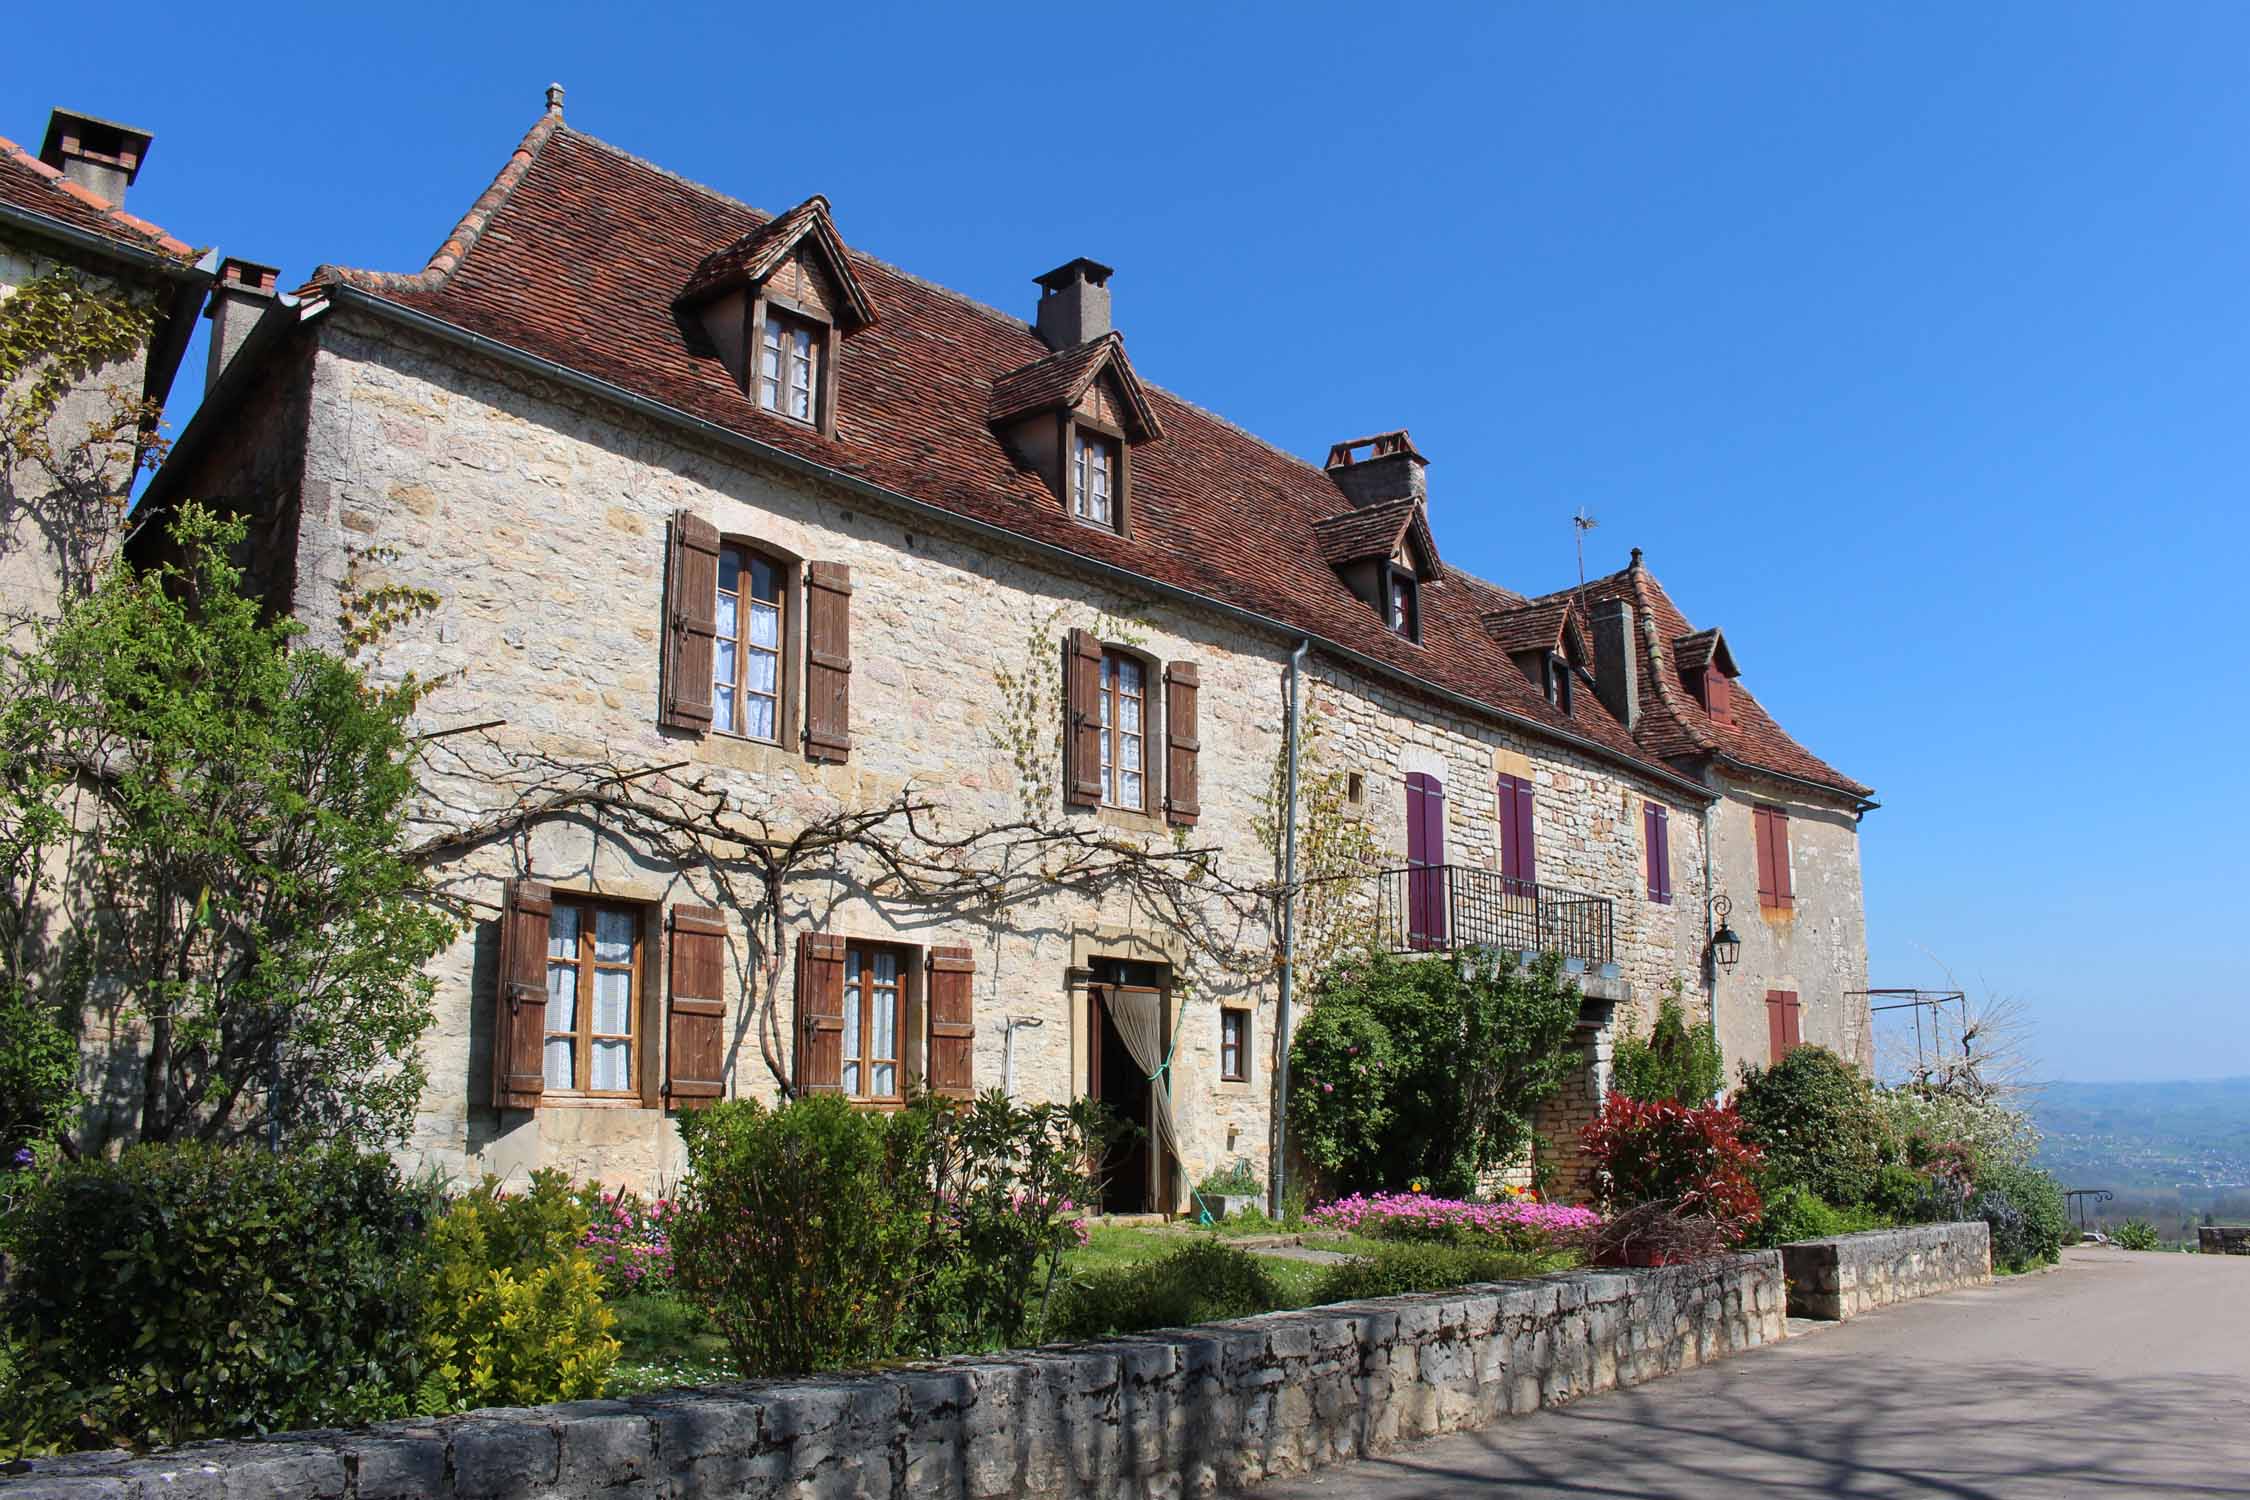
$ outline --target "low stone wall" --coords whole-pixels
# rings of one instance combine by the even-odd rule
[[[2250,1256],[2250,1225],[2198,1225],[2198,1250],[2204,1254],[2225,1254]]]
[[[1788,1311],[1793,1315],[1844,1321],[1875,1308],[1960,1287],[1986,1284],[1992,1280],[1989,1228],[1982,1220],[1906,1227],[1782,1245],[1780,1252],[1788,1280]]]
[[[1437,1294],[1374,1301],[858,1376],[701,1389],[241,1442],[197,1445],[148,1458],[85,1456],[37,1464],[6,1488],[12,1500],[403,1500],[422,1497],[866,1497],[931,1500],[1200,1495],[1388,1451],[1399,1444],[1653,1378],[1785,1336],[1781,1259],[1767,1251],[1660,1270],[1571,1273]]]

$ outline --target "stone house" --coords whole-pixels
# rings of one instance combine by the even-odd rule
[[[1705,654],[1640,565],[1577,596],[1514,594],[1443,562],[1422,458],[1403,431],[1342,442],[1316,467],[1141,379],[1113,322],[1109,268],[1081,258],[1046,274],[1027,323],[852,250],[822,197],[770,217],[566,126],[558,88],[503,170],[418,273],[322,268],[292,296],[256,266],[221,273],[211,390],[144,499],[152,516],[190,495],[251,516],[255,570],[272,601],[332,644],[365,587],[428,589],[438,605],[384,642],[379,670],[443,679],[428,703],[431,879],[469,920],[442,968],[416,1156],[458,1174],[542,1167],[647,1186],[678,1174],[677,1112],[713,1098],[826,1089],[880,1108],[914,1087],[1101,1099],[1149,1129],[1110,1165],[1110,1210],[1178,1210],[1194,1181],[1241,1158],[1267,1171],[1288,969],[1276,961],[1277,788],[1297,725],[1302,778],[1329,786],[1327,842],[1366,847],[1336,921],[1399,949],[1562,949],[1585,990],[1583,1077],[1544,1123],[1559,1144],[1601,1096],[1613,1029],[1676,979],[1710,1001],[1708,892],[1751,888],[1754,838],[1793,901],[1749,950],[1758,982],[1797,987],[1808,1041],[1846,1033],[1863,966],[1854,789],[1790,741],[1737,685],[1731,737],[1674,703],[1690,670],[1733,684],[1723,641]],[[1766,1057],[1765,1006],[1716,976],[1730,1057]],[[1769,804],[1789,813],[1789,840],[1733,826]]]
[[[0,301],[55,270],[75,271],[91,285],[147,305],[154,314],[154,336],[140,352],[79,375],[45,426],[53,446],[67,456],[102,461],[105,481],[130,478],[133,420],[120,443],[88,442],[135,403],[152,413],[163,408],[217,262],[126,209],[127,191],[140,172],[153,139],[150,133],[82,114],[56,109],[37,154],[0,137]],[[51,611],[62,588],[83,586],[117,532],[115,510],[85,492],[95,487],[83,464],[22,461],[0,463],[0,613],[13,619]]]

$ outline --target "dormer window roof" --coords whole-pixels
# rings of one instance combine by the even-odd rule
[[[835,434],[840,340],[876,321],[876,310],[854,273],[825,198],[817,195],[702,260],[673,305],[692,341],[722,359],[736,383],[764,412]]]
[[[1312,527],[1326,561],[1340,569],[1371,559],[1394,560],[1407,567],[1423,582],[1437,582],[1443,571],[1422,500],[1406,498],[1364,506],[1316,521]]]
[[[1136,445],[1163,437],[1162,428],[1145,390],[1132,369],[1120,336],[1112,332],[1050,354],[995,378],[986,415],[1021,463],[1041,474],[1073,518],[1107,530],[1127,532],[1131,508],[1131,450]]]
[[[1588,637],[1577,609],[1567,601],[1555,601],[1520,608],[1487,612],[1479,618],[1488,636],[1514,661],[1530,683],[1552,705],[1567,715],[1572,711],[1572,678],[1589,667],[1592,660]]]
[[[1716,723],[1730,727],[1734,722],[1731,681],[1740,675],[1722,632],[1714,627],[1677,638],[1672,643],[1673,657],[1682,682]]]

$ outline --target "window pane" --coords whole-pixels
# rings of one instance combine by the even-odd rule
[[[1120,734],[1121,765],[1129,771],[1139,771],[1142,767],[1142,737],[1135,734]]]
[[[780,407],[779,387],[776,379],[769,376],[761,381],[761,404],[764,409],[778,411]]]
[[[861,1086],[861,1065],[855,1061],[845,1063],[842,1070],[842,1090],[845,1095],[851,1097],[863,1097]]]
[[[877,951],[873,957],[874,976],[879,986],[891,987],[896,985],[898,974],[898,963],[896,953],[887,951]]]
[[[556,904],[551,906],[549,956],[553,958],[574,959],[578,953],[580,912],[578,907]]]
[[[630,1042],[622,1040],[598,1040],[592,1043],[590,1088],[601,1091],[625,1091],[631,1089]]]
[[[714,688],[713,723],[716,729],[732,732],[737,729],[734,689],[724,685]]]
[[[1119,716],[1118,727],[1126,733],[1137,734],[1141,728],[1141,700],[1135,697],[1125,696],[1119,699]]]
[[[780,639],[780,611],[774,605],[753,600],[750,612],[750,639],[752,644],[772,649],[779,646]]]
[[[738,592],[741,567],[741,554],[736,548],[728,547],[721,550],[719,562],[719,589],[729,592]]]
[[[1136,771],[1126,770],[1119,773],[1119,802],[1126,807],[1137,808],[1143,806],[1142,776]]]
[[[740,732],[750,737],[771,741],[777,738],[775,702],[771,699],[752,696],[745,699],[744,721]]]
[[[547,1087],[562,1090],[575,1088],[575,1043],[573,1037],[550,1037],[546,1040],[544,1048],[544,1082]]]
[[[613,909],[604,909],[596,912],[595,955],[599,962],[625,963],[630,961],[638,924],[637,916],[633,912]]]
[[[753,557],[750,563],[751,585],[750,591],[754,598],[770,602],[778,602],[780,595],[781,570],[770,561],[762,557]]]
[[[739,599],[735,594],[722,592],[717,599],[717,635],[723,640],[731,640],[739,636]]]
[[[761,345],[777,359],[781,341],[782,329],[779,319],[769,315],[764,326]]]
[[[810,420],[810,401],[809,392],[802,388],[792,389],[790,401],[790,414],[801,420]]]
[[[851,1061],[863,1055],[861,1018],[862,994],[860,976],[863,971],[863,960],[860,950],[852,949],[847,952],[844,988],[842,1054],[847,1061],[845,1068],[845,1092],[857,1094],[858,1065]]]
[[[896,1067],[894,1063],[878,1063],[871,1066],[871,1095],[877,1097],[895,1097],[898,1093],[896,1081]]]
[[[716,683],[731,685],[737,680],[737,645],[732,639],[719,639],[714,646],[714,679]]]
[[[1141,693],[1143,678],[1143,669],[1139,659],[1131,657],[1117,657],[1119,668],[1119,680],[1121,691],[1137,694]]]
[[[548,970],[548,1003],[546,1017],[546,1029],[551,1032],[566,1032],[576,1030],[577,969],[574,965],[550,962]]]
[[[746,654],[744,687],[751,693],[771,696],[777,693],[778,657],[775,653],[753,649]]]
[[[598,969],[595,974],[592,1025],[593,1033],[616,1036],[629,1034],[631,1030],[631,971],[626,969]]]

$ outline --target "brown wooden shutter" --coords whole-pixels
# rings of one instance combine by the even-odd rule
[[[1801,1004],[1797,992],[1784,991],[1784,1009],[1786,1020],[1786,1045],[1792,1050],[1802,1044],[1801,1029]]]
[[[671,910],[668,964],[669,1000],[664,1094],[674,1107],[693,1108],[724,1096],[724,1038],[727,931],[721,911],[697,906],[676,906]]]
[[[975,956],[969,947],[935,946],[929,951],[927,992],[928,1040],[926,1051],[927,1087],[933,1094],[966,1100],[974,1095],[973,1041]]]
[[[1171,662],[1163,669],[1166,688],[1166,736],[1167,754],[1164,810],[1169,823],[1192,826],[1199,819],[1199,725],[1198,712],[1199,678],[1195,664],[1186,662]]]
[[[1775,892],[1770,809],[1763,806],[1753,806],[1758,895],[1761,907],[1772,908],[1777,904]]]
[[[551,901],[549,886],[525,879],[512,879],[505,885],[500,930],[500,958],[494,1031],[494,1104],[496,1108],[537,1109],[543,1093],[547,992],[547,955]]]
[[[1102,799],[1100,703],[1102,651],[1099,639],[1085,630],[1073,629],[1066,639],[1064,651],[1065,772],[1065,802],[1073,807],[1095,807]]]
[[[804,694],[806,706],[805,749],[809,758],[841,762],[848,760],[850,749],[850,604],[853,591],[848,564],[812,563],[806,569],[807,665]]]
[[[1783,908],[1793,907],[1793,886],[1790,864],[1789,820],[1785,808],[1770,808],[1769,826],[1771,839],[1775,904]]]
[[[708,732],[712,720],[713,670],[720,537],[712,523],[684,509],[674,515],[669,548],[661,724],[665,727]]]
[[[846,943],[841,936],[807,932],[799,937],[797,1000],[799,1024],[797,1088],[805,1093],[841,1091],[844,992]]]
[[[1769,989],[1766,993],[1769,1027],[1769,1063],[1779,1062],[1789,1050],[1788,1031],[1789,1017],[1786,992]]]

